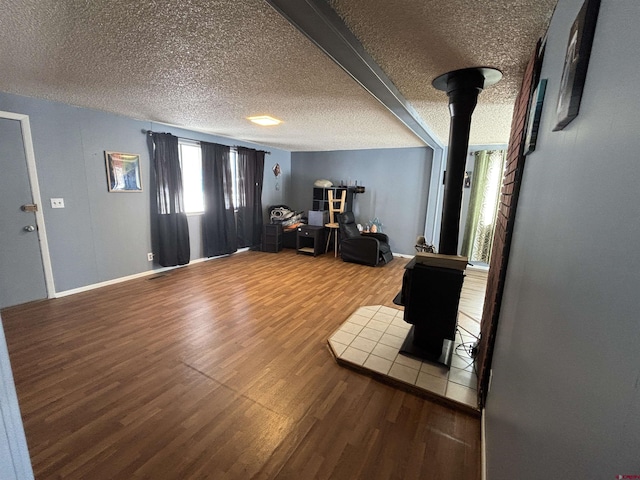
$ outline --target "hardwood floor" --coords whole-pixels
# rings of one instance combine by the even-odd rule
[[[286,250],[277,254],[247,252],[67,297],[6,309],[2,314],[29,449],[36,478],[109,479],[251,479],[479,479],[480,419],[407,393],[337,365],[326,344],[328,337],[359,305],[389,305],[400,287],[405,260],[397,259],[380,269],[345,263],[329,254],[314,258]]]

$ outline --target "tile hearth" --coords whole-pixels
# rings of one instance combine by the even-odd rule
[[[470,344],[475,341],[479,326],[462,312],[459,312],[459,323],[461,327],[456,334],[451,369],[439,364],[421,360],[398,353],[411,325],[403,321],[403,311],[385,306],[376,305],[359,307],[330,338],[328,342],[334,355],[338,360],[392,379],[416,389],[431,393],[476,409],[476,386],[477,380],[473,360],[460,343]]]

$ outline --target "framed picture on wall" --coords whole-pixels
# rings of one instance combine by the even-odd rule
[[[105,158],[107,174],[108,188],[109,192],[142,192],[142,186],[140,170],[140,156],[137,154],[133,154],[105,151]]]
[[[525,142],[525,156],[535,150],[540,121],[546,88],[547,83],[547,79],[541,79],[535,89],[532,95],[532,101],[527,122],[527,126]]]
[[[568,43],[566,51],[557,104],[557,123],[553,131],[560,131],[571,122],[578,114],[582,96],[598,15],[600,0],[585,0],[570,30]]]

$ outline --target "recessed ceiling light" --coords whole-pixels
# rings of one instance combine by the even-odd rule
[[[267,115],[260,115],[262,116],[257,116],[247,117],[249,120],[253,122],[262,126],[271,126],[280,124],[282,121]]]

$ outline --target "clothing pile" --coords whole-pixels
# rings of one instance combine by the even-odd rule
[[[272,206],[270,210],[270,222],[273,224],[281,224],[284,229],[293,229],[303,223],[303,212],[295,212],[285,205]]]

